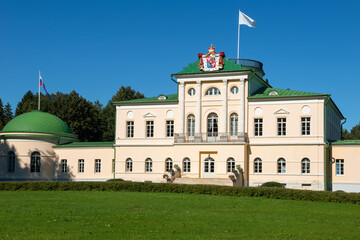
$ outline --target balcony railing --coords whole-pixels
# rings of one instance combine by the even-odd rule
[[[175,134],[174,141],[176,143],[213,143],[220,142],[218,143],[225,142],[245,142],[247,141],[247,137],[246,133],[200,133],[198,134],[194,134],[194,136],[190,136],[187,134]]]
[[[255,60],[245,59],[228,59],[236,62],[236,64],[241,64],[241,66],[246,67],[250,67],[257,68],[263,70],[263,64],[260,62]]]

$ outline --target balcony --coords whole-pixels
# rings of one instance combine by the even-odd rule
[[[174,143],[214,143],[235,142],[246,142],[247,140],[247,134],[245,133],[204,133],[196,134],[193,136],[189,136],[186,134],[178,134],[176,133],[174,137]]]
[[[263,70],[263,64],[261,62],[253,60],[247,59],[230,59],[228,60],[235,61],[237,65],[238,64],[239,64],[244,67],[250,67],[257,68],[261,70]]]

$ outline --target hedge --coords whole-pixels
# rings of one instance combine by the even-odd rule
[[[204,194],[224,196],[235,196],[240,197],[244,196],[249,197],[260,197],[276,199],[291,200],[299,200],[325,202],[342,203],[360,204],[360,193],[331,192],[304,190],[299,190],[282,188],[260,187],[237,187],[206,185],[185,185],[177,184],[155,183],[151,183],[129,182],[125,181],[115,182],[107,181],[109,182],[0,182],[0,190],[5,191],[119,191],[142,192],[155,192],[176,193],[199,194]]]

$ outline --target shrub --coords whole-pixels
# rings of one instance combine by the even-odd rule
[[[123,182],[124,180],[120,178],[116,179],[110,179],[106,181],[108,182]]]
[[[284,188],[284,187],[281,183],[277,182],[276,182],[270,181],[272,182],[267,182],[262,184],[261,187],[271,187]]]

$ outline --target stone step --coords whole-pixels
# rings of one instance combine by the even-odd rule
[[[179,184],[194,184],[211,185],[232,186],[233,186],[233,182],[229,179],[225,178],[188,178],[184,177],[186,178],[176,178],[174,182],[172,183]]]

